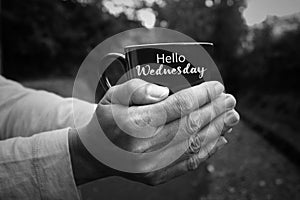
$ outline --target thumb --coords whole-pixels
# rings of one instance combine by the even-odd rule
[[[150,83],[140,79],[132,79],[122,84],[118,85],[117,85],[109,89],[107,93],[104,98],[111,103],[113,103],[125,105],[142,105],[155,103],[164,100],[169,94],[169,88]]]

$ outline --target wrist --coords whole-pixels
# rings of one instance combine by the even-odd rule
[[[112,173],[113,170],[99,161],[91,155],[82,143],[80,139],[77,130],[78,129],[72,128],[69,131],[68,135],[69,145],[69,149],[72,167],[74,177],[76,185],[80,185],[99,179],[110,176],[114,173]]]

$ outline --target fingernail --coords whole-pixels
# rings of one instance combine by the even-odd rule
[[[216,84],[214,85],[216,93],[219,94],[223,92],[224,91],[224,87],[221,83],[217,82],[218,83],[214,83]]]
[[[233,129],[231,128],[225,133],[231,133]]]
[[[234,125],[239,121],[239,117],[237,113],[234,111],[229,111],[226,115],[225,119],[224,120],[225,124],[229,126],[233,126]]]
[[[216,145],[218,149],[220,149],[224,147],[228,142],[225,137],[220,137]]]
[[[168,96],[169,92],[169,88],[161,86],[160,86],[153,84],[149,84],[147,88],[147,94],[154,98],[163,98],[167,96]]]
[[[228,109],[229,108],[233,108],[234,107],[236,103],[234,97],[233,99],[232,95],[228,94],[226,94],[225,103],[226,108]]]

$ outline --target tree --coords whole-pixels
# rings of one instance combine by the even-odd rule
[[[91,49],[107,37],[131,27],[136,27],[140,26],[140,22],[130,20],[123,14],[117,17],[110,14],[103,8],[101,0],[86,1],[86,3],[81,3],[75,0],[29,0],[25,1],[11,0],[3,0],[1,17],[2,23],[3,57],[4,75],[11,78],[20,79],[36,77],[44,77],[50,74],[63,75],[70,75],[74,74],[84,58]]]
[[[204,0],[183,0],[179,1],[165,0],[160,4],[154,4],[153,9],[157,14],[157,25],[165,25],[169,28],[179,31],[188,35],[197,41],[209,41],[214,43],[214,59],[217,63],[223,77],[229,88],[235,88],[236,77],[231,75],[240,70],[238,67],[238,51],[241,47],[241,42],[247,31],[247,27],[242,16],[242,12],[246,6],[245,0],[221,0],[209,1],[213,4],[209,4]]]
[[[299,90],[298,75],[300,72],[300,52],[297,45],[300,41],[300,14],[281,18],[275,17],[270,17],[260,25],[252,28],[250,33],[254,36],[251,42],[253,47],[250,51],[241,56],[243,70],[241,75],[241,79],[248,83],[248,87],[258,90],[264,90],[268,89],[269,92],[282,92],[286,93]]]

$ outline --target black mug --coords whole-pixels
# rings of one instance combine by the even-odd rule
[[[102,59],[101,64],[112,61],[102,75],[100,82],[105,91],[109,89],[112,86],[119,83],[119,79],[123,76],[123,80],[128,80],[134,78],[139,78],[149,82],[168,87],[171,93],[174,93],[184,88],[199,84],[203,82],[207,79],[211,80],[210,71],[215,65],[211,58],[213,51],[213,43],[197,42],[179,42],[177,43],[160,43],[136,45],[126,46],[124,49],[125,54],[115,53],[109,53]]]

